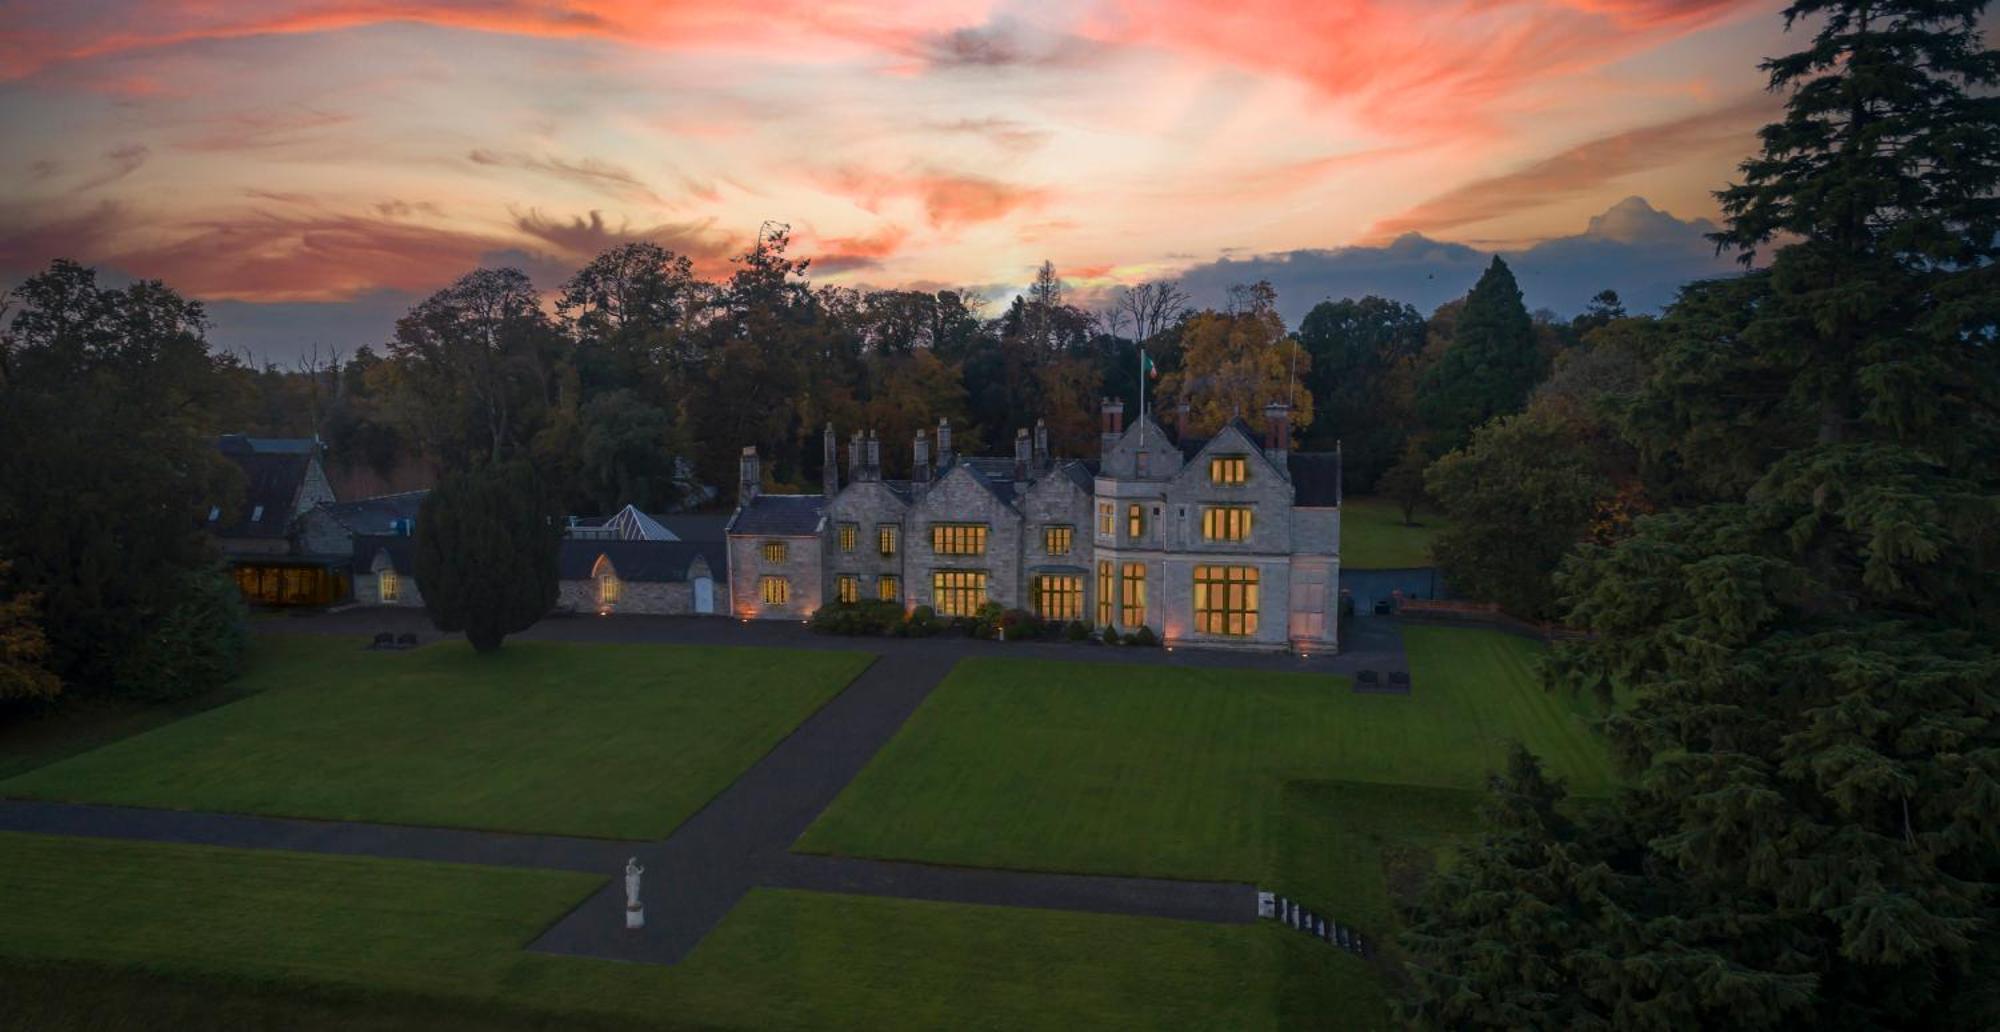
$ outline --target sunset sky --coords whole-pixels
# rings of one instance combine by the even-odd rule
[[[8,128],[0,195],[0,283],[69,255],[116,274],[158,277],[215,305],[219,337],[325,336],[342,348],[382,340],[394,311],[478,264],[518,264],[548,288],[594,252],[627,238],[653,238],[719,274],[765,219],[788,222],[821,283],[966,285],[1001,297],[1047,257],[1082,291],[1186,272],[1194,283],[1302,251],[1362,264],[1408,233],[1481,251],[1518,251],[1622,223],[1614,204],[1641,196],[1665,228],[1716,214],[1710,191],[1725,183],[1779,103],[1764,93],[1758,59],[1790,48],[1773,3],[1726,0],[1238,0],[1225,3],[767,2],[746,4],[588,0],[5,0],[0,3],[0,119]],[[1544,302],[1564,308],[1588,284],[1564,282]]]

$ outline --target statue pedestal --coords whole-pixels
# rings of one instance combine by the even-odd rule
[[[625,927],[629,929],[641,929],[644,925],[644,911],[642,906],[633,905],[626,908]]]

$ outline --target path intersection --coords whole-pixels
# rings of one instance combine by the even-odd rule
[[[651,963],[675,963],[686,957],[752,888],[784,888],[950,902],[1149,916],[1223,923],[1248,923],[1257,919],[1256,887],[1246,884],[1028,872],[791,853],[790,847],[911,716],[959,659],[974,655],[1030,655],[1084,661],[1346,673],[1362,668],[1405,669],[1400,640],[1388,621],[1346,654],[1309,658],[1188,650],[1149,650],[955,640],[846,639],[816,636],[795,625],[734,624],[708,619],[547,620],[525,636],[565,640],[699,643],[861,649],[877,654],[867,670],[662,841],[628,841],[21,800],[0,800],[0,831],[9,831],[603,873],[607,883],[528,945],[535,951]],[[359,634],[417,628],[409,616],[366,610],[285,623],[279,630]],[[632,856],[644,867],[645,926],[625,928],[622,868]]]

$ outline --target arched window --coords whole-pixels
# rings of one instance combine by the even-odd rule
[[[601,555],[593,567],[592,575],[597,587],[597,601],[600,612],[607,612],[616,607],[622,598],[622,583],[608,557]]]

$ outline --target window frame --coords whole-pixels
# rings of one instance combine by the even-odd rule
[[[988,571],[961,569],[938,569],[932,571],[932,606],[935,613],[945,616],[973,616],[988,602]]]
[[[984,523],[958,522],[940,522],[929,525],[933,555],[982,557],[986,555],[990,526]]]
[[[1248,483],[1249,465],[1247,455],[1216,455],[1209,458],[1209,477],[1211,485],[1230,487],[1242,486]]]
[[[1049,556],[1067,556],[1072,553],[1074,546],[1074,526],[1065,524],[1050,524],[1044,526],[1044,553]],[[1059,550],[1054,546],[1060,537],[1061,548]]]
[[[760,544],[760,555],[765,563],[781,563],[787,561],[789,553],[788,543],[781,540],[766,540]]]
[[[1144,504],[1137,502],[1128,503],[1126,519],[1127,525],[1127,535],[1130,540],[1137,541],[1144,539],[1147,524]]]
[[[877,599],[881,601],[901,602],[900,576],[895,574],[881,574],[877,580]]]
[[[894,523],[877,523],[877,551],[882,558],[892,558],[896,556],[899,545],[899,526]]]
[[[1100,501],[1098,505],[1098,530],[1100,535],[1109,537],[1115,535],[1116,521],[1116,509],[1115,502],[1109,501]]]
[[[1191,605],[1196,633],[1223,637],[1254,637],[1259,631],[1261,607],[1261,569],[1255,565],[1199,564],[1193,568]]]
[[[1142,562],[1125,562],[1120,571],[1120,591],[1119,608],[1120,626],[1135,629],[1146,624],[1147,608],[1146,586],[1147,578],[1146,564]]]
[[[1112,608],[1115,585],[1113,563],[1107,559],[1099,559],[1097,563],[1097,623],[1102,626],[1110,626],[1112,621]]]
[[[788,576],[766,574],[759,577],[760,600],[765,607],[783,607],[789,605],[790,584]]]
[[[1240,543],[1249,541],[1254,533],[1254,506],[1238,504],[1212,505],[1203,504],[1201,508],[1202,523],[1201,528],[1202,540],[1206,542]]]
[[[384,569],[377,574],[378,601],[384,604],[401,602],[400,577],[397,571],[393,569]]]
[[[850,554],[856,551],[858,547],[858,523],[850,521],[842,521],[837,526],[837,543],[841,552]]]
[[[1030,590],[1036,616],[1046,620],[1081,620],[1084,610],[1084,577],[1072,574],[1046,574],[1034,576]]]
[[[860,601],[858,576],[848,573],[836,574],[836,600],[841,603],[852,604]]]

